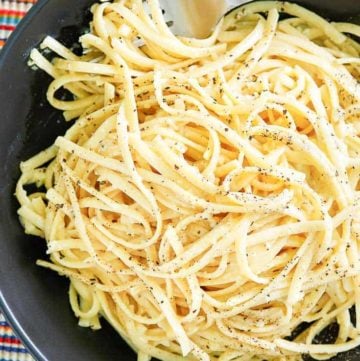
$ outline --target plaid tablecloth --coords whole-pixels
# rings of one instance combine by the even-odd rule
[[[26,13],[37,0],[0,0],[0,50],[4,44],[6,40],[19,22],[24,17]],[[9,326],[0,311],[0,361],[33,361],[33,359],[22,344],[20,340],[15,336],[10,326]]]

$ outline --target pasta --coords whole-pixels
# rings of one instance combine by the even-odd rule
[[[37,264],[70,278],[70,304],[82,327],[100,328],[99,317],[104,317],[138,354],[138,359],[243,361],[250,360],[300,360],[304,353],[321,360],[360,345],[360,155],[360,46],[350,35],[360,35],[360,27],[354,24],[330,23],[312,12],[292,3],[268,1],[250,3],[229,13],[207,39],[176,37],[166,25],[158,0],[121,0],[94,4],[90,31],[79,38],[84,52],[79,56],[50,37],[46,37],[39,49],[31,50],[30,65],[45,71],[54,78],[47,91],[48,103],[64,112],[64,118],[72,123],[64,135],[58,137],[53,145],[21,164],[21,175],[15,190],[20,206],[18,213],[26,233],[46,239],[49,261],[39,260]],[[317,344],[316,337],[334,321],[340,329],[333,344]],[[62,89],[72,94],[72,100],[59,99],[57,92]],[[56,53],[51,63],[42,53],[42,49]],[[40,190],[31,192],[25,187],[34,183]],[[356,313],[355,323],[351,321],[350,310],[354,306]],[[301,332],[293,333],[303,323],[310,325]]]

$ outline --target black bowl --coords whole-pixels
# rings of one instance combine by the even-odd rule
[[[77,321],[69,307],[67,293],[68,281],[54,273],[36,266],[36,259],[46,257],[44,241],[35,237],[25,236],[18,220],[16,212],[17,204],[13,195],[16,180],[19,175],[19,162],[51,144],[57,135],[62,134],[66,128],[60,112],[54,110],[47,104],[45,94],[50,78],[41,71],[33,71],[26,65],[30,50],[38,45],[45,35],[49,34],[59,39],[68,46],[72,46],[80,34],[84,32],[90,17],[88,9],[95,0],[40,0],[32,9],[16,30],[0,54],[0,162],[3,170],[0,179],[0,305],[7,319],[34,357],[40,361],[97,361],[136,360],[135,354],[104,320],[102,330],[95,332],[77,326]],[[358,20],[360,16],[360,0],[303,0],[298,2],[332,19],[341,20],[352,18]],[[360,352],[354,351],[338,356],[336,360],[360,360]]]

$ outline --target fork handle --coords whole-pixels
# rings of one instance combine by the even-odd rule
[[[166,20],[173,22],[172,31],[174,34],[184,36],[200,38],[206,38],[211,32],[211,31],[219,20],[225,13],[233,8],[249,1],[250,0],[161,0],[160,3],[165,12]]]

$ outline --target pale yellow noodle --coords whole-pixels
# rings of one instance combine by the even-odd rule
[[[29,64],[49,73],[54,79],[47,91],[48,102],[64,112],[65,120],[74,120],[65,134],[58,137],[53,145],[21,164],[21,175],[15,190],[20,206],[18,213],[26,233],[46,238],[50,261],[37,261],[41,265],[70,279],[70,304],[81,326],[100,329],[100,317],[106,318],[138,355],[138,361],[147,361],[154,357],[162,360],[241,361],[253,360],[300,361],[304,353],[318,359],[326,359],[360,345],[360,264],[359,260],[360,220],[360,108],[359,63],[360,45],[346,34],[359,35],[359,26],[345,23],[331,23],[298,5],[273,1],[253,2],[229,13],[206,40],[177,37],[168,29],[157,0],[148,0],[148,8],[139,0],[122,0],[93,5],[91,31],[80,38],[85,54],[77,55],[52,38],[46,37],[39,49],[31,51]],[[314,338],[332,322],[340,326],[335,344],[314,344]],[[302,322],[312,322],[311,326],[290,341],[289,336]],[[73,94],[74,100],[57,99],[57,91],[64,88]],[[56,55],[50,63],[41,52],[42,48],[50,50]],[[356,324],[350,321],[350,308],[356,308]],[[33,193],[26,190],[29,183],[41,188]],[[291,16],[280,21],[279,13],[286,13]]]

